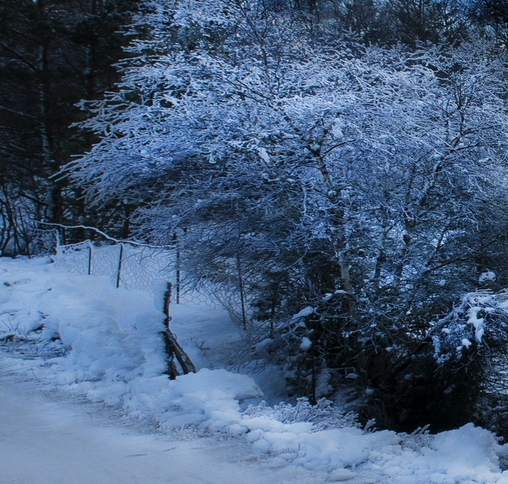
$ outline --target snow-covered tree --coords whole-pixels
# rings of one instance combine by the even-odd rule
[[[151,3],[151,13],[143,20],[153,28],[148,39],[132,44],[133,57],[125,64],[123,82],[104,101],[82,104],[95,110],[95,117],[83,125],[103,138],[88,154],[66,167],[71,178],[86,188],[89,201],[99,206],[115,199],[136,208],[131,219],[139,237],[168,244],[178,232],[188,272],[198,281],[211,281],[240,290],[256,310],[256,319],[275,322],[325,298],[329,302],[326,314],[315,313],[305,335],[313,349],[313,369],[353,367],[365,385],[383,385],[422,342],[435,315],[448,311],[456,297],[476,287],[478,276],[504,247],[501,235],[508,224],[503,212],[508,118],[503,86],[504,58],[490,46],[479,43],[450,48],[428,46],[421,50],[367,48],[343,39],[321,45],[291,18],[264,8],[264,2],[246,1],[159,2]],[[506,276],[507,265],[499,264],[494,268],[502,281]],[[379,370],[379,357],[385,360],[386,369]]]

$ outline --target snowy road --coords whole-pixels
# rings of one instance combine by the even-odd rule
[[[249,454],[249,449],[236,441],[218,441],[204,438],[177,442],[166,436],[143,434],[122,426],[107,416],[98,416],[92,411],[97,409],[85,403],[71,403],[45,397],[32,383],[16,383],[10,378],[1,377],[0,385],[0,484],[237,484],[296,483],[315,484],[325,482],[325,476],[307,475],[303,468],[269,468],[266,463],[257,461],[256,455]]]

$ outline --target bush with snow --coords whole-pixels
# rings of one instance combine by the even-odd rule
[[[466,294],[462,299],[461,303],[446,316],[434,324],[429,333],[433,342],[435,359],[441,364],[454,360],[458,361],[467,359],[468,352],[474,351],[481,354],[491,355],[497,352],[503,352],[508,342],[508,290],[497,293],[489,291],[479,291]]]

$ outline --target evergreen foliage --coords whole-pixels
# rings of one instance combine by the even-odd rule
[[[0,4],[0,141],[2,161],[0,168],[0,250],[5,254],[30,253],[30,244],[37,222],[75,222],[86,217],[86,209],[78,199],[80,193],[54,177],[72,156],[85,150],[92,142],[91,138],[69,126],[73,123],[83,119],[83,113],[74,105],[82,98],[98,98],[107,89],[111,89],[118,78],[114,64],[123,54],[124,37],[118,32],[128,20],[130,11],[136,4],[130,0],[116,2],[97,0],[64,2],[51,0],[23,1],[2,0]]]

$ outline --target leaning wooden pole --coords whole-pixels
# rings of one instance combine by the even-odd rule
[[[194,373],[197,371],[195,366],[190,358],[178,342],[176,336],[171,332],[170,325],[172,319],[170,309],[172,293],[172,284],[168,282],[164,298],[164,305],[163,309],[165,316],[165,328],[163,332],[165,341],[168,365],[167,372],[171,379],[175,379],[180,373],[177,368],[174,360],[177,360],[182,370],[183,374]]]

